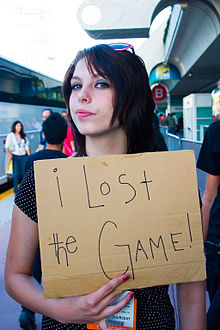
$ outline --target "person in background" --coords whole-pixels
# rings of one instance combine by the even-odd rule
[[[64,149],[64,153],[68,156],[72,156],[73,155],[75,150],[74,141],[73,135],[70,123],[67,115],[67,111],[63,111],[62,110],[61,115],[66,120],[68,125],[67,130],[67,135],[64,141],[63,145]]]
[[[25,168],[25,172],[32,167],[35,160],[45,159],[64,158],[68,157],[62,152],[63,147],[63,143],[66,137],[67,133],[67,124],[65,119],[57,112],[54,112],[43,122],[42,127],[43,136],[47,143],[46,148],[40,151],[34,153],[29,156],[26,161]]]
[[[65,110],[64,109],[61,113],[61,115],[66,121],[68,118],[67,111]]]
[[[40,132],[40,142],[37,150],[35,151],[43,150],[46,146],[46,141],[43,134],[43,127]],[[42,110],[42,120],[43,122],[54,112],[51,109],[46,109]]]
[[[153,118],[153,125],[155,136],[155,150],[158,151],[168,151],[168,149],[166,143],[162,134],[160,130],[159,121],[159,120],[155,112],[154,111]]]
[[[167,124],[168,128],[168,133],[175,135],[176,135],[176,122],[174,118],[171,113],[169,113],[166,119]]]
[[[144,63],[135,53],[132,45],[119,43],[108,45],[97,45],[79,52],[67,71],[63,84],[63,94],[68,111],[68,115],[75,133],[74,138],[77,142],[75,157],[121,154],[133,154],[143,152],[153,152],[155,140],[152,122],[155,105],[153,99],[148,76]],[[159,286],[134,290],[128,293],[119,301],[112,304],[120,293],[120,284],[128,279],[128,275],[124,274],[110,280],[97,290],[85,295],[51,299],[44,298],[42,288],[33,281],[31,270],[38,243],[38,220],[35,199],[34,176],[29,170],[16,197],[5,269],[5,284],[7,292],[14,298],[35,311],[44,315],[42,321],[42,329],[86,329],[86,323],[97,323],[102,330],[110,329],[106,322],[106,318],[121,311],[131,300],[135,295],[137,299],[137,322],[136,326],[137,330],[160,329],[175,330],[174,311],[168,295],[168,286]],[[205,291],[204,282],[178,283],[178,302],[181,330],[205,330]]]
[[[27,156],[28,155],[30,155],[31,151],[30,152],[29,142],[24,131],[24,129],[23,125],[21,121],[17,120],[17,121],[13,122],[11,131],[12,132],[7,135],[5,146],[5,151],[9,158],[13,160],[13,178],[14,194],[16,194],[18,189],[19,180],[22,180],[23,177],[25,172],[25,164]]]
[[[178,120],[175,112],[172,112],[171,116],[174,118],[176,126],[177,126],[178,122]]]
[[[202,208],[203,228],[206,251],[207,283],[207,289],[210,300],[210,306],[207,315],[207,330],[219,330],[220,326],[220,119],[210,125],[206,132],[197,163],[197,167],[207,173],[206,186],[202,202]]]
[[[183,116],[180,116],[178,119],[177,130],[177,134],[181,139],[183,136]]]
[[[63,142],[66,137],[67,133],[67,124],[64,118],[58,113],[52,113],[43,123],[42,128],[44,137],[47,143],[46,148],[40,151],[34,153],[29,156],[26,161],[25,168],[25,173],[29,170],[33,171],[33,167],[34,161],[39,160],[45,159],[68,158],[62,151],[63,147]],[[22,310],[19,319],[19,323],[21,328],[28,330],[32,330],[36,329],[35,317],[35,313],[26,307],[22,306]],[[33,277],[41,284],[41,270],[40,253],[38,249],[34,264],[33,271]]]
[[[166,120],[165,115],[161,113],[159,119],[159,125],[162,126],[167,126],[167,124]]]

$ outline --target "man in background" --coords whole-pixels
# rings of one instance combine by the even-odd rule
[[[168,151],[168,149],[166,143],[162,134],[160,130],[159,121],[159,120],[155,112],[154,111],[153,118],[153,125],[155,136],[156,141],[154,142],[156,143],[154,149],[154,151]]]
[[[43,127],[40,132],[40,141],[37,151],[42,150],[46,147],[46,141],[43,135]],[[42,120],[43,122],[54,112],[51,109],[46,109],[42,110]]]
[[[168,128],[168,133],[175,135],[176,135],[176,125],[177,127],[175,119],[171,113],[169,113],[166,119],[167,124]]]

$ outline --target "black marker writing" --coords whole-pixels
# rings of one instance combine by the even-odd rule
[[[55,256],[57,259],[58,264],[61,264],[60,259],[60,252],[61,250],[64,254],[66,262],[66,266],[69,266],[68,253],[72,254],[76,252],[78,248],[76,245],[72,251],[70,248],[72,245],[76,243],[76,239],[72,236],[68,236],[64,245],[65,246],[61,245],[65,242],[61,241],[59,241],[58,234],[59,233],[53,233],[53,243],[49,243],[48,245],[50,246],[54,246],[55,254]]]
[[[102,195],[108,195],[110,192],[110,186],[107,182],[103,182],[100,186],[100,191]]]
[[[101,229],[98,239],[98,253],[100,266],[104,274],[107,278],[111,280],[112,278],[109,277],[105,271],[102,260],[101,251],[101,242],[103,231],[106,225],[109,223],[113,225],[117,228],[117,226],[114,222],[110,221],[108,221],[104,223]]]
[[[102,260],[101,248],[101,244],[102,240],[103,232],[107,224],[111,224],[112,225],[116,228],[118,228],[116,224],[114,222],[110,221],[106,221],[103,225],[100,232],[98,240],[98,247],[99,263],[102,270],[105,276],[109,279],[111,279],[107,274],[104,268]],[[132,274],[133,280],[134,278],[134,272],[132,260],[130,245],[128,244],[124,244],[120,245],[114,245],[117,247],[127,247],[128,249],[129,256],[131,267]],[[126,274],[129,269],[129,266],[127,266],[126,269],[123,274]]]
[[[115,246],[120,247],[127,247],[128,249],[128,253],[130,261],[132,276],[133,280],[135,279],[134,270],[133,264],[132,260],[131,249],[129,244],[125,244],[121,245],[116,244]],[[124,271],[123,275],[129,270],[129,266],[127,266],[127,268],[125,272]]]
[[[130,183],[126,182],[122,182],[121,179],[122,176],[126,176],[126,174],[121,174],[118,178],[119,183],[121,184],[125,184],[129,186],[130,186],[133,191],[133,195],[131,199],[127,201],[125,201],[125,204],[130,203],[136,196],[136,191],[135,189]]]
[[[147,260],[148,258],[148,256],[145,250],[144,249],[142,244],[140,240],[138,240],[136,250],[136,258],[135,259],[137,263],[138,259],[138,254],[139,252],[137,251],[142,251],[144,254]]]
[[[152,245],[153,245],[158,249],[160,246],[160,241],[163,249],[163,250],[166,261],[168,261],[168,259],[166,253],[164,242],[162,236],[160,235],[158,240],[158,244],[155,243],[152,238],[149,238],[150,248],[153,260],[154,258],[154,253]]]
[[[85,181],[86,186],[87,196],[88,204],[89,208],[93,208],[104,207],[104,205],[103,204],[97,205],[92,206],[91,203],[90,195],[89,191],[89,187],[86,173],[85,166],[86,165],[83,165],[83,169]]]
[[[60,206],[63,207],[63,203],[61,193],[59,180],[58,176],[56,176],[56,180],[58,193],[59,196]],[[57,172],[57,168],[54,168],[53,171],[55,174]]]
[[[63,204],[61,194],[59,180],[58,176],[56,177],[57,181],[57,185],[58,191],[60,202],[61,207],[63,207]]]
[[[174,240],[174,237],[178,235],[182,235],[182,233],[171,233],[170,235],[171,237],[171,241],[175,252],[176,251],[180,251],[185,249],[183,248],[177,248],[176,245],[177,244],[180,242],[176,240]]]
[[[190,224],[189,214],[187,212],[187,219],[189,234],[190,238],[190,242],[192,243],[192,234]],[[191,249],[191,244],[190,246]]]
[[[139,183],[142,183],[140,184],[145,183],[146,185],[148,200],[152,199],[150,197],[149,186],[148,188],[148,183],[151,183],[153,181],[151,180],[147,180],[146,172],[144,169],[144,178],[145,180]]]

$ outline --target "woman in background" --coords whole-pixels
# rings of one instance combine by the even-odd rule
[[[12,132],[7,135],[5,146],[5,151],[9,158],[13,160],[13,178],[14,194],[16,194],[18,189],[19,179],[20,181],[23,177],[25,172],[25,164],[27,156],[30,155],[31,152],[29,147],[29,143],[25,133],[23,125],[21,121],[17,120],[18,121],[13,122],[11,131]]]

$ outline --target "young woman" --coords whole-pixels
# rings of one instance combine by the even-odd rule
[[[12,132],[7,135],[5,146],[5,150],[9,158],[9,159],[13,159],[13,180],[14,192],[16,195],[18,189],[19,179],[22,179],[24,175],[25,171],[25,164],[27,156],[28,155],[30,155],[31,151],[30,153],[29,143],[25,133],[24,132],[23,124],[19,120],[14,122],[13,122],[11,131]]]
[[[152,123],[154,104],[145,67],[141,59],[135,55],[131,45],[117,44],[110,45],[99,45],[79,52],[66,74],[63,86],[63,92],[74,133],[77,156],[94,156],[99,155],[133,153],[152,151],[156,149]],[[153,329],[175,329],[174,313],[168,294],[168,286],[161,286],[136,290],[126,295],[124,299],[114,305],[109,305],[119,294],[113,290],[128,278],[124,276],[120,276],[110,281],[98,290],[89,295],[58,299],[44,299],[41,288],[31,278],[33,258],[38,245],[37,220],[33,175],[30,171],[23,181],[15,200],[11,234],[8,250],[5,272],[6,289],[12,297],[36,312],[46,315],[43,319],[42,329],[86,329],[86,322],[97,322],[102,329],[108,329],[105,320],[107,316],[114,314],[120,310],[128,303],[135,293],[137,300],[137,322],[136,329],[140,330]],[[204,282],[178,284],[179,313],[182,330],[205,330],[205,295]],[[30,192],[25,193],[27,184]]]

